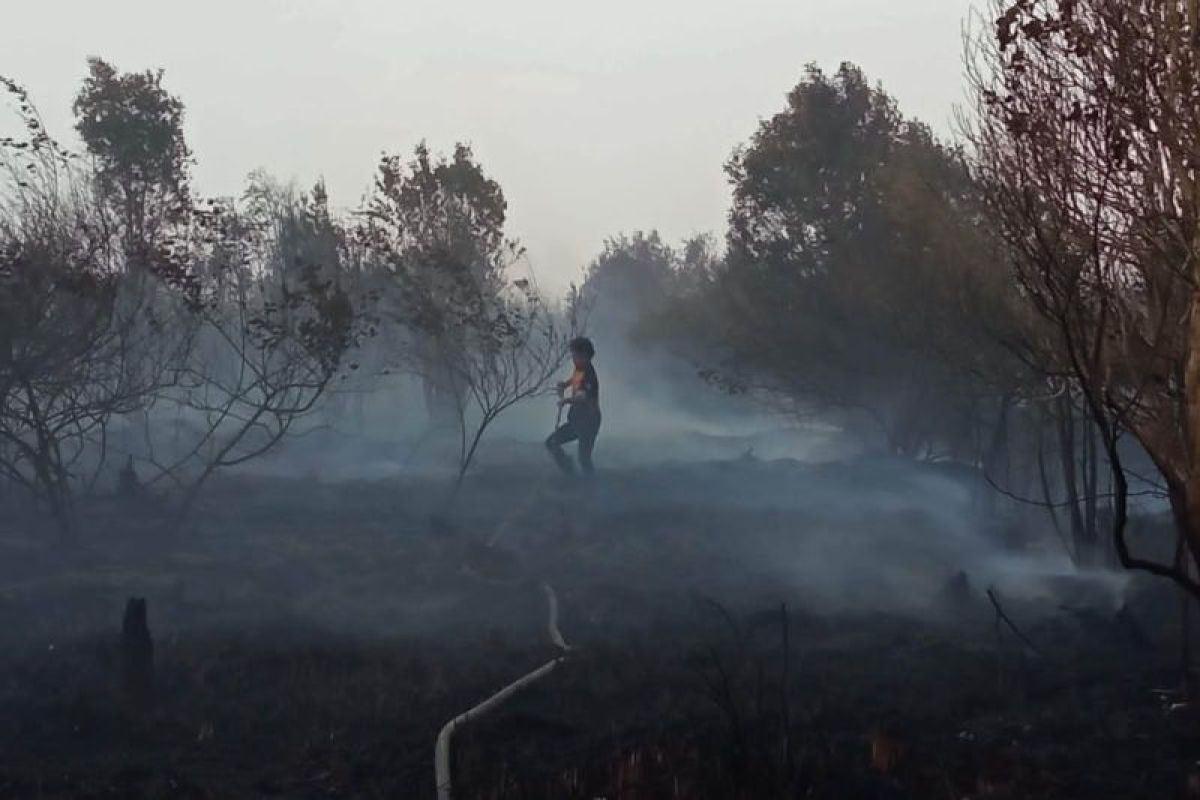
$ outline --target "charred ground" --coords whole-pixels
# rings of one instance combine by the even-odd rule
[[[0,614],[5,645],[0,686],[0,795],[15,797],[431,797],[433,741],[442,723],[552,656],[540,581],[554,584],[561,602],[563,632],[575,649],[559,670],[494,715],[455,734],[454,768],[464,797],[1169,797],[1182,793],[1198,750],[1184,709],[1169,709],[1179,680],[1175,600],[1154,584],[1066,575],[1054,557],[973,529],[964,513],[970,488],[939,471],[874,460],[818,465],[746,460],[611,470],[588,491],[546,481],[544,468],[520,465],[480,472],[455,513],[437,513],[443,481],[417,479],[343,483],[245,478],[219,485],[191,524],[168,535],[153,514],[113,502],[90,508],[83,540],[65,556],[16,520],[6,522]],[[121,611],[128,596],[147,597],[156,649],[154,708],[130,712],[119,693]],[[1028,644],[996,615],[988,587]]]

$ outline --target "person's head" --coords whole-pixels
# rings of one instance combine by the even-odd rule
[[[594,345],[587,337],[579,337],[572,340],[569,344],[569,349],[573,362],[576,367],[582,368],[593,360],[595,353]]]

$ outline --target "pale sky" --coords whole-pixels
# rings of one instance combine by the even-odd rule
[[[721,167],[735,146],[749,137],[759,120],[778,111],[810,60],[831,71],[843,60],[854,61],[898,98],[904,113],[921,117],[941,132],[950,132],[954,105],[963,101],[962,30],[973,0],[663,0],[414,2],[401,0],[0,0],[0,71],[28,87],[55,136],[70,138],[70,103],[86,70],[85,57],[99,54],[124,71],[163,67],[166,87],[187,104],[186,134],[196,157],[196,186],[202,194],[237,194],[248,172],[258,168],[305,185],[324,175],[337,206],[353,207],[366,190],[381,151],[409,152],[421,138],[441,153],[466,140],[509,199],[511,233],[523,241],[542,285],[558,290],[574,279],[609,234],[655,227],[672,242],[699,231],[722,232],[730,193]]]

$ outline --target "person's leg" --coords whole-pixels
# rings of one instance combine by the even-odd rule
[[[546,440],[545,445],[563,474],[574,475],[574,466],[571,460],[562,449],[562,445],[575,440],[580,437],[569,422],[556,429]]]
[[[584,475],[591,477],[594,473],[594,467],[592,457],[599,426],[598,424],[579,435],[578,458]]]

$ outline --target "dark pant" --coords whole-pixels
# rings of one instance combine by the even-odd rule
[[[567,474],[574,474],[574,465],[563,450],[562,445],[578,440],[578,458],[584,474],[591,475],[594,471],[592,455],[600,424],[599,417],[593,422],[584,422],[580,420],[569,420],[554,431],[546,440],[545,445],[562,471]]]

